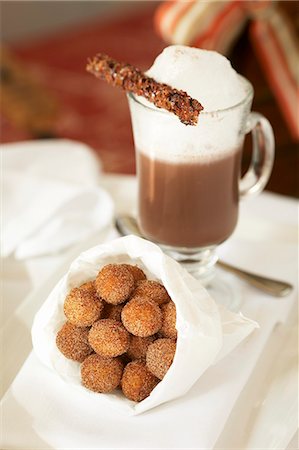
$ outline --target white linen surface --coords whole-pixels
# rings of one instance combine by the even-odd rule
[[[68,385],[55,374],[40,363],[32,352],[3,400],[3,438],[4,448],[57,449],[106,449],[175,448],[184,449],[193,448],[212,449],[221,433],[235,404],[251,375],[275,325],[279,322],[284,322],[297,296],[296,290],[287,298],[275,299],[256,290],[241,282],[238,287],[241,292],[243,303],[241,309],[242,313],[256,320],[260,326],[247,340],[216,365],[210,368],[184,397],[160,406],[139,416],[130,416],[117,412],[103,401],[96,414],[91,410],[89,401],[83,393],[74,394],[72,386]],[[236,236],[229,241],[221,251],[226,260],[239,263],[243,267],[297,284],[297,270],[296,266],[297,248],[296,241],[291,242],[289,233],[284,243],[282,227],[280,242],[272,241],[271,228],[278,235],[278,230],[274,222],[270,222],[268,235],[262,236],[262,242],[257,233],[253,236],[249,233],[245,239],[245,226],[243,222],[241,237]],[[264,194],[264,198],[255,200],[265,206],[257,220],[262,220],[268,213],[270,218],[273,206],[285,210],[285,220],[292,219],[296,210],[295,203],[291,201],[285,201],[278,197]],[[278,444],[292,437],[294,430],[284,427],[280,419],[281,439],[277,435],[275,449],[284,448]],[[255,441],[256,447],[241,447],[245,450],[261,447],[261,440]],[[272,427],[274,418],[272,414],[268,427]],[[268,211],[266,206],[269,199],[271,207]],[[296,391],[296,381],[292,388]],[[295,412],[292,421],[296,420]]]
[[[16,259],[23,259],[41,255],[56,253],[84,239],[107,225],[111,220],[113,212],[113,204],[109,194],[99,187],[100,175],[100,162],[86,145],[76,142],[65,140],[50,140],[48,141],[1,145],[3,208],[3,230],[1,236],[1,250],[2,256],[6,257],[14,251]]]
[[[85,393],[79,391],[74,394],[74,389],[39,361],[33,352],[31,354],[3,400],[3,447],[17,449],[107,449],[194,449],[212,449],[222,431],[235,403],[251,375],[262,351],[275,325],[288,308],[292,299],[288,300],[288,305],[280,303],[273,304],[273,300],[263,295],[256,295],[252,307],[246,312],[258,320],[261,327],[232,353],[207,371],[185,396],[160,406],[137,416],[131,416],[117,411],[108,405],[104,398],[100,399],[96,413]],[[252,291],[246,295],[246,301],[252,301]],[[289,430],[283,430],[285,435]],[[273,448],[282,449],[278,446]]]
[[[53,372],[46,368],[32,352],[4,397],[1,404],[3,413],[1,447],[8,449],[100,449],[181,448],[212,449],[221,433],[234,406],[252,373],[269,337],[278,322],[284,322],[297,296],[296,290],[286,298],[280,300],[266,295],[231,277],[242,297],[241,312],[259,323],[260,327],[231,353],[208,370],[185,396],[136,416],[117,412],[103,401],[95,413],[90,407],[89,399],[80,391],[76,392]],[[298,282],[297,253],[297,202],[266,193],[242,204],[239,225],[235,233],[219,250],[223,259],[252,271],[291,282],[297,287]],[[117,182],[116,178],[103,177],[103,185],[112,195],[118,210],[123,212],[129,203],[132,207],[131,190],[126,202],[126,192],[124,180]],[[39,305],[44,300],[39,289],[39,299],[31,299]],[[294,432],[282,427],[285,441],[288,432]],[[262,446],[262,434],[255,448]],[[20,306],[19,313],[31,308]],[[275,449],[281,448],[277,439]]]

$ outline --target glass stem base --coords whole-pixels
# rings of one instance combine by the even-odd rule
[[[241,303],[242,303],[242,295],[236,279],[232,274],[224,273],[216,267],[216,265],[218,258],[216,251],[217,247],[213,246],[200,249],[196,251],[188,251],[188,249],[176,249],[169,247],[161,246],[166,254],[170,256],[180,263],[194,278],[198,279],[207,290],[216,303],[225,307],[233,311],[238,311]]]
[[[188,249],[179,249],[179,250],[166,246],[162,246],[163,250],[170,256],[180,263],[189,273],[197,279],[199,279],[204,286],[208,286],[215,277],[215,266],[218,259],[216,252],[216,246],[213,246],[200,249],[197,251],[188,251]]]

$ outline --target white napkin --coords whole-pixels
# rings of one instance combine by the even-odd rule
[[[184,395],[206,370],[210,366],[231,351],[258,326],[256,322],[218,307],[199,281],[195,279],[175,261],[164,254],[158,246],[135,236],[127,236],[93,248],[81,254],[72,264],[67,274],[56,286],[35,317],[32,332],[34,350],[42,362],[55,371],[68,383],[75,387],[73,395],[77,395],[77,390],[83,391],[89,398],[91,408],[96,412],[102,401],[102,397],[117,408],[131,414],[144,412],[156,406]],[[56,334],[64,322],[63,305],[67,293],[73,288],[95,277],[100,269],[107,263],[137,263],[145,272],[149,279],[161,280],[176,305],[177,313],[176,327],[178,331],[177,348],[173,363],[163,380],[152,392],[149,397],[139,403],[131,402],[118,393],[112,394],[96,394],[89,391],[81,385],[80,374],[80,365],[64,358],[55,346]]]
[[[17,259],[23,259],[46,254],[52,254],[62,250],[106,226],[111,220],[113,212],[113,204],[109,194],[99,187],[100,177],[100,162],[86,145],[76,142],[65,140],[49,140],[41,143],[37,141],[17,144],[7,144],[1,146],[1,155],[3,171],[2,183],[3,195],[3,231],[1,237],[1,244],[2,256],[6,257],[14,251]]]

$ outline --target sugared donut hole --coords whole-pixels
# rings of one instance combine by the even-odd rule
[[[162,314],[160,309],[157,303],[147,298],[139,297],[134,296],[124,307],[122,311],[121,316],[122,322],[127,330],[132,334],[136,336],[145,337],[151,336],[158,332],[162,325]]]
[[[170,367],[173,361],[176,349],[176,343],[174,340],[167,338],[158,339],[149,345],[146,356],[146,364],[151,373],[161,380],[163,379]]]
[[[159,381],[147,368],[144,362],[140,361],[133,361],[126,366],[124,370],[121,382],[122,391],[127,398],[134,401],[139,402],[149,396],[151,392],[158,383]]]
[[[137,286],[134,292],[134,296],[139,297],[146,297],[150,299],[155,301],[158,305],[161,305],[171,300],[164,286],[160,283],[156,281],[152,280],[146,280],[138,282]]]
[[[132,273],[134,280],[135,284],[143,280],[146,280],[146,276],[142,269],[137,266],[138,265],[122,264]]]
[[[130,340],[130,336],[128,332],[124,327],[121,322],[117,321],[113,319],[100,319],[90,329],[88,338],[90,346],[92,347],[95,352],[104,357],[115,357],[120,355],[126,352],[129,346]]]
[[[102,268],[96,278],[95,282],[95,286],[98,296],[104,299],[108,303],[115,304],[115,305],[123,303],[131,294],[134,290],[135,284],[134,278],[130,270],[122,264],[108,264]]]
[[[130,344],[128,349],[126,353],[128,357],[132,360],[136,360],[145,359],[147,350],[149,345],[156,339],[156,335],[152,336],[145,337],[141,337],[132,335],[130,340]]]
[[[177,335],[176,324],[176,309],[175,305],[173,301],[168,302],[168,303],[161,305],[162,317],[162,326],[159,332],[163,337],[171,338],[176,339]]]
[[[67,358],[75,361],[82,362],[89,355],[93,352],[92,348],[90,346],[88,341],[89,327],[78,327],[74,325],[67,321],[59,330],[56,336],[56,343],[57,347],[62,354]]]
[[[108,264],[101,269],[95,281],[85,283],[79,287],[72,290],[65,302],[64,308],[68,317],[80,324],[80,326],[67,322],[57,334],[56,342],[59,349],[65,356],[81,363],[81,376],[82,384],[87,388],[96,392],[109,392],[121,386],[124,394],[127,398],[138,402],[147,397],[170,367],[174,356],[176,345],[174,340],[168,337],[176,337],[175,322],[175,306],[163,285],[157,281],[147,280],[143,271],[137,266],[126,264]],[[163,335],[167,338],[156,338]]]
[[[100,318],[104,308],[103,302],[99,299],[96,293],[94,282],[87,282],[77,288],[73,288],[67,296],[64,302],[64,312],[66,317],[68,321],[79,327],[91,326],[94,322]]]
[[[104,358],[96,354],[92,354],[84,360],[81,366],[81,376],[82,384],[87,388],[95,392],[103,393],[107,393],[112,391],[117,388],[120,383],[123,371],[123,365],[122,361],[118,358]]]

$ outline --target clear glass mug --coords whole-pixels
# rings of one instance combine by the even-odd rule
[[[244,97],[242,101],[226,109],[200,113],[197,126],[187,126],[181,123],[178,118],[164,110],[158,110],[132,94],[128,95],[136,153],[138,185],[138,223],[143,236],[159,244],[166,252],[185,265],[188,270],[206,284],[213,278],[215,264],[217,260],[216,247],[228,238],[234,230],[238,219],[239,199],[260,193],[264,188],[271,174],[274,158],[274,139],[272,127],[266,118],[256,112],[250,112],[253,96],[253,87],[246,78],[240,76],[244,89]],[[240,173],[242,152],[245,135],[251,131],[253,144],[251,164],[246,174],[241,178]]]

